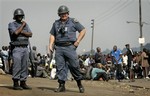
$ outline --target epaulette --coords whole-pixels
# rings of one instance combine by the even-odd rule
[[[72,19],[74,23],[78,23],[79,21],[77,19],[73,18]]]
[[[54,21],[57,22],[60,20],[58,19],[56,20]]]

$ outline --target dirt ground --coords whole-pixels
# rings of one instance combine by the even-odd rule
[[[119,82],[115,80],[111,80],[107,82],[101,81],[83,80],[83,84],[85,88],[85,93],[79,93],[79,91],[78,89],[75,81],[67,81],[66,84],[66,92],[56,93],[55,94],[54,90],[58,85],[57,80],[51,80],[47,78],[28,78],[28,80],[27,82],[30,87],[32,87],[32,90],[13,90],[12,87],[12,83],[11,76],[9,75],[0,75],[0,96],[150,96],[150,80],[144,79],[136,79],[136,81],[134,82],[129,82],[128,80],[124,80],[120,82]]]

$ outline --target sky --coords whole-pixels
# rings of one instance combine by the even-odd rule
[[[16,8],[21,8],[24,10],[25,16],[25,20],[28,24],[31,30],[32,30],[33,36],[30,40],[32,46],[37,46],[37,51],[43,54],[47,53],[47,47],[49,43],[49,37],[50,33],[49,33],[53,23],[55,20],[59,19],[57,12],[59,6],[64,5],[65,5],[69,8],[70,12],[69,16],[73,18],[75,18],[85,27],[87,31],[85,36],[83,40],[81,42],[77,50],[78,53],[82,53],[82,52],[91,50],[91,41],[92,35],[91,20],[94,19],[94,30],[93,49],[96,49],[96,47],[101,47],[102,51],[108,49],[112,49],[114,45],[117,45],[119,49],[123,49],[125,44],[129,43],[132,47],[139,47],[140,45],[138,39],[140,35],[139,24],[139,0],[0,0],[0,32],[0,50],[3,45],[8,45],[10,41],[8,30],[8,24],[9,22],[13,22],[13,13]],[[143,44],[150,43],[150,11],[149,13],[150,7],[150,0],[141,0],[142,2],[142,22],[146,22],[147,24],[144,23],[143,28],[142,26],[143,32],[143,36],[145,39],[145,43]],[[127,23],[127,21],[130,21],[134,23]]]

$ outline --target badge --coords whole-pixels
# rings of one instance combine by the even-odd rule
[[[66,33],[68,29],[66,26],[65,29]]]

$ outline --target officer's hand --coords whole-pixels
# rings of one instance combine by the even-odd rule
[[[23,27],[25,27],[26,23],[27,22],[23,21],[22,22]]]
[[[53,51],[54,51],[52,46],[49,46],[49,51],[53,53]]]
[[[74,44],[75,47],[78,47],[79,43],[79,42],[76,41]]]

